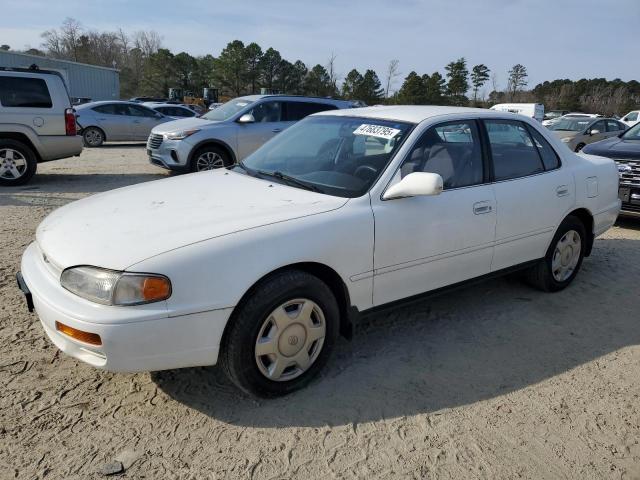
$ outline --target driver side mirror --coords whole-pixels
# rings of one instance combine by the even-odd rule
[[[245,124],[249,123],[253,123],[256,121],[255,120],[254,116],[250,113],[245,113],[247,114],[244,114],[238,119],[238,123]]]
[[[589,133],[591,135],[595,135],[601,133],[600,130],[596,129],[591,129]]]
[[[439,174],[428,172],[415,172],[407,175],[398,182],[387,189],[383,196],[383,200],[388,200],[406,197],[439,195],[443,190],[443,179]]]

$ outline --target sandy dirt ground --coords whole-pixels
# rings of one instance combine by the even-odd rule
[[[90,194],[130,184],[164,178],[168,173],[148,165],[141,145],[119,145],[84,151],[82,157],[42,164],[33,182],[21,188],[0,190],[0,478],[101,478],[104,464],[118,460],[125,464],[124,478],[170,479],[283,478],[421,478],[640,479],[640,222],[624,221],[600,238],[573,285],[559,294],[543,294],[508,278],[493,280],[389,313],[368,318],[359,327],[355,341],[341,340],[324,374],[303,391],[279,400],[257,401],[239,394],[215,367],[129,375],[104,373],[58,353],[45,336],[35,315],[29,314],[14,279],[23,250],[33,240],[37,224],[56,207]]]

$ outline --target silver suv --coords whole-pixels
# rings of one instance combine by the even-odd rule
[[[310,114],[322,111],[351,108],[355,107],[353,102],[323,98],[276,95],[252,95],[234,99],[198,118],[183,119],[162,124],[153,128],[147,142],[147,153],[152,164],[175,171],[203,171],[230,165],[243,159],[275,135]]]
[[[64,81],[58,72],[39,70],[35,66],[28,69],[0,67],[0,186],[9,186],[25,184],[35,174],[38,162],[59,159],[79,155],[82,150],[82,140],[76,133],[76,120]]]

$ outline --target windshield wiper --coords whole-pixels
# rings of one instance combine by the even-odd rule
[[[279,171],[269,172],[258,170],[254,171],[260,175],[275,178],[283,181],[291,185],[294,185],[301,188],[319,193],[324,193],[324,191],[318,187],[307,183],[297,179],[297,178],[284,174]]]

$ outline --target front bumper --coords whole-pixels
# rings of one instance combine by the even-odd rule
[[[231,308],[187,315],[170,316],[165,302],[129,307],[99,305],[81,298],[64,289],[42,260],[42,254],[34,242],[25,250],[21,266],[24,285],[31,295],[33,305],[45,332],[52,342],[65,353],[98,368],[119,372],[153,371],[196,366],[212,365],[216,363],[223,330],[231,313]],[[81,331],[98,334],[103,344],[99,346],[83,343],[56,330],[56,321]]]
[[[183,172],[189,171],[189,158],[193,147],[186,139],[182,140],[171,140],[163,139],[159,145],[152,142],[152,134],[147,143],[147,153],[150,163],[157,166],[174,171]]]
[[[640,186],[625,184],[621,184],[619,188],[619,197],[622,203],[620,215],[635,217],[640,217]]]

